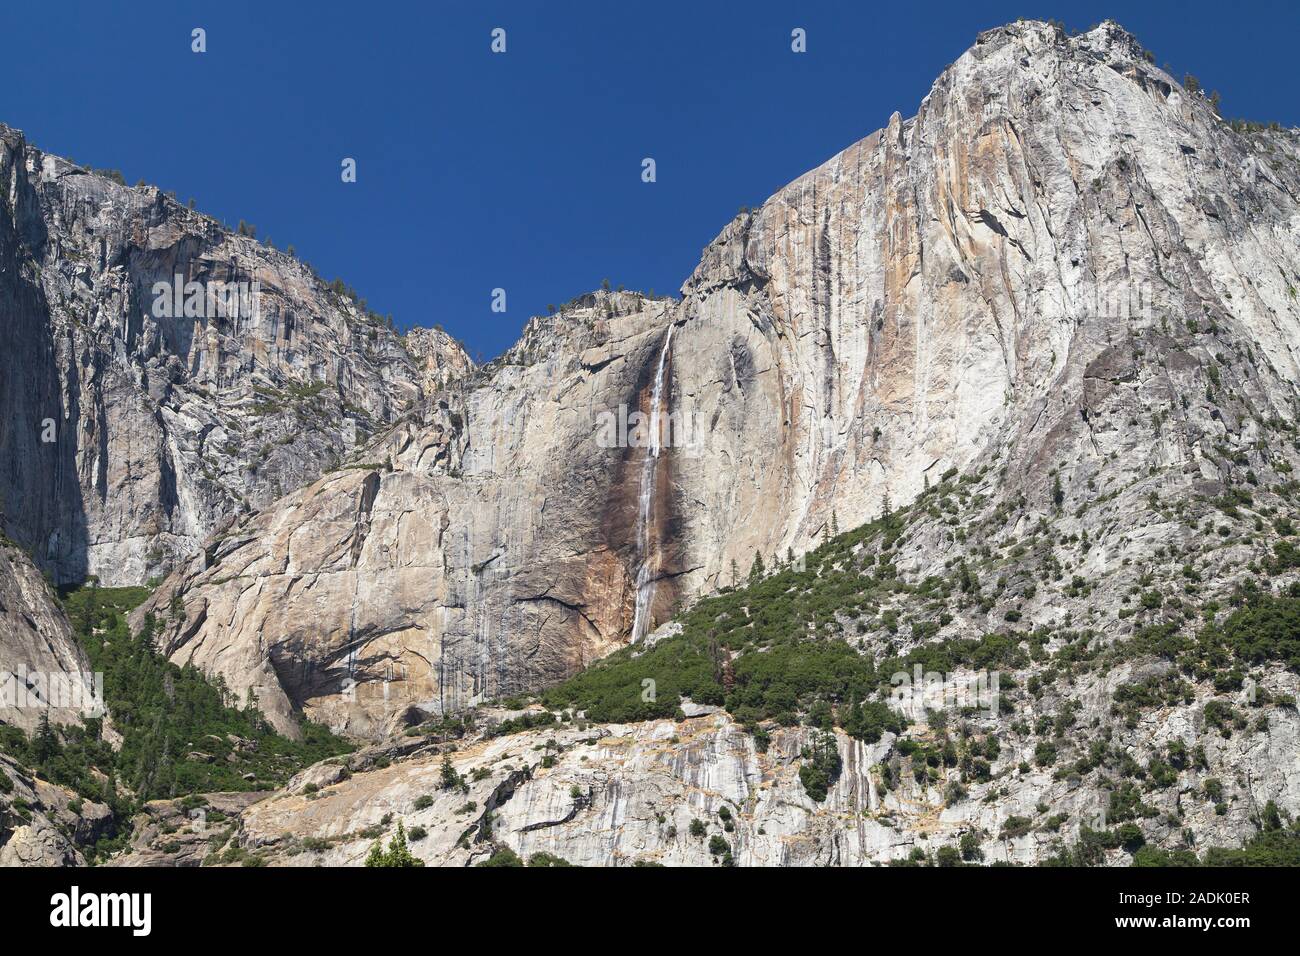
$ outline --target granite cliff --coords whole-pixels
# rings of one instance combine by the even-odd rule
[[[139,555],[146,542],[172,556],[170,574],[133,618],[157,618],[159,646],[262,707],[292,735],[298,711],[369,743],[356,753],[315,764],[278,792],[256,799],[209,794],[215,829],[193,800],[146,806],[120,864],[359,863],[400,821],[429,864],[466,865],[509,854],[587,864],[1125,863],[1279,835],[1300,814],[1300,135],[1226,122],[1204,96],[1183,89],[1133,37],[1111,22],[1079,35],[1027,20],[985,32],[940,76],[914,116],[881,129],[735,218],[706,249],[677,299],[601,290],[529,322],[508,353],[480,368],[437,332],[386,332],[287,257],[220,229],[150,189],[126,190],[40,154],[8,132],[0,155],[9,201],[0,220],[0,289],[27,356],[4,360],[0,397],[19,410],[0,437],[27,457],[4,475],[9,534],[38,548],[37,559],[63,576],[105,567],[139,577],[164,567]],[[179,345],[167,322],[113,325],[139,310],[141,290],[181,259],[211,270],[253,256],[266,289],[302,281],[294,301],[317,317],[299,350],[280,351],[275,328],[208,329],[216,346]],[[92,291],[118,281],[130,309],[102,307],[86,330],[51,304],[89,295],[63,242],[82,190],[111,193],[107,206],[132,223],[130,244],[105,243]],[[268,478],[240,401],[266,405],[290,451]],[[90,435],[120,434],[122,444],[36,445],[45,402]],[[63,798],[54,792],[25,833],[22,853],[71,859],[76,847],[42,840]],[[1002,677],[992,706],[952,702],[965,678]],[[346,396],[366,396],[353,446],[336,429]],[[177,449],[212,448],[216,428],[231,449],[205,471]],[[937,695],[893,698],[894,677],[916,673]],[[318,430],[287,399],[327,396]],[[33,479],[51,473],[82,507]],[[86,405],[82,393],[119,389],[112,402]]]
[[[113,171],[96,171],[38,150],[17,131],[0,125],[0,307],[8,346],[0,358],[0,456],[7,463],[0,484],[4,530],[62,584],[94,576],[107,585],[140,584],[192,556],[206,538],[233,515],[264,506],[315,478],[375,432],[420,403],[425,381],[441,381],[472,366],[459,345],[433,331],[416,360],[393,331],[340,281],[328,285],[292,256],[256,239],[242,223],[236,232],[151,186],[127,187]]]
[[[834,526],[847,529],[913,499],[950,469],[997,468],[988,496],[1023,505],[1022,526],[1059,501],[1068,511],[1106,494],[1126,519],[1087,558],[1097,571],[1130,572],[1133,541],[1160,542],[1144,496],[1181,496],[1245,472],[1278,477],[1291,450],[1263,442],[1271,423],[1293,421],[1297,375],[1297,140],[1291,132],[1234,128],[1154,65],[1134,38],[1112,23],[1073,37],[1048,24],[1024,22],[988,32],[940,77],[911,120],[899,117],[734,220],[707,249],[677,301],[600,292],[528,324],[517,346],[386,431],[337,471],[259,511],[250,511],[160,587],[152,607],[184,603],[164,635],[169,654],[221,672],[234,687],[251,687],[279,720],[300,705],[338,727],[366,734],[558,680],[630,639],[642,605],[646,631],[697,595],[731,583],[755,558],[803,553]],[[601,439],[612,416],[637,412],[672,429],[667,442]],[[909,558],[920,566],[954,559],[955,551],[932,547]]]

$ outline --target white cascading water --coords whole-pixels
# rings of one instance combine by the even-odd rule
[[[636,644],[644,637],[650,626],[650,615],[657,582],[658,553],[651,545],[652,522],[657,461],[661,453],[660,410],[666,365],[673,329],[670,323],[660,355],[652,390],[649,426],[649,443],[642,467],[637,524],[637,543],[639,562],[636,579],[636,599],[631,641]]]

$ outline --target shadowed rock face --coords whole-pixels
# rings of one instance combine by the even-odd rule
[[[96,575],[104,584],[139,584],[193,555],[203,540],[232,515],[263,506],[310,481],[419,401],[423,382],[440,383],[473,367],[461,348],[441,333],[417,331],[419,367],[392,332],[289,255],[230,231],[150,186],[130,187],[29,146],[20,132],[0,125],[0,304],[6,347],[0,361],[0,501],[4,529],[62,583]],[[182,308],[155,287],[181,277]],[[193,282],[206,302],[197,316],[185,312]],[[234,309],[222,292],[246,294]]]
[[[627,640],[640,555],[634,527],[643,449],[601,447],[595,420],[621,404],[642,409],[667,328],[674,326],[666,406],[690,420],[692,443],[670,448],[657,474],[654,544],[666,583],[657,592],[654,617],[663,621],[674,604],[731,580],[731,565],[807,549],[834,520],[845,529],[910,500],[947,469],[993,465],[987,496],[1049,511],[1057,477],[1068,509],[1105,490],[1128,524],[1089,527],[1096,573],[1120,569],[1149,493],[1184,495],[1198,482],[1221,482],[1234,466],[1214,449],[1229,446],[1261,477],[1282,467],[1256,447],[1262,421],[1293,418],[1300,338],[1297,141],[1291,133],[1238,133],[1148,61],[1134,39],[1111,23],[1071,39],[1047,24],[1024,22],[989,32],[940,77],[912,120],[899,117],[726,226],[684,286],[679,303],[597,293],[552,317],[532,320],[511,352],[442,392],[431,406],[378,436],[349,469],[329,475],[238,522],[158,590],[154,610],[181,596],[185,617],[164,622],[167,652],[221,674],[238,693],[251,686],[282,726],[296,704],[353,733],[378,733],[417,711],[441,711],[559,679]],[[960,558],[970,547],[937,528],[925,551],[904,557],[915,568]]]
[[[22,552],[8,543],[0,543],[0,722],[30,732],[36,728],[43,713],[53,723],[76,723],[82,718],[75,699],[64,696],[55,698],[58,688],[50,685],[52,680],[78,681],[81,688],[93,691],[93,684],[88,682],[90,666],[84,652],[73,636],[67,620],[42,575]]]

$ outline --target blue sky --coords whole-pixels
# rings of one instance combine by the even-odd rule
[[[705,246],[742,205],[757,205],[782,185],[885,123],[894,109],[909,117],[939,72],[973,43],[977,31],[1023,16],[1057,18],[1076,30],[1111,16],[1133,31],[1156,58],[1222,92],[1224,115],[1300,123],[1294,43],[1300,32],[1300,5],[1204,3],[1027,3],[709,2],[366,2],[66,2],[9,4],[0,23],[0,117],[42,148],[159,185],[231,224],[245,218],[280,247],[290,244],[326,278],[343,277],[380,313],[392,313],[400,326],[440,323],[483,359],[513,343],[527,317],[597,286],[602,281],[675,294]],[[493,27],[507,30],[507,53],[494,56],[488,48]],[[206,29],[208,53],[191,53],[190,30]],[[357,159],[358,182],[340,182],[342,158]],[[790,52],[790,31],[807,30],[808,53]],[[506,288],[508,312],[491,312],[491,291]],[[642,158],[656,159],[657,183],[641,182]]]

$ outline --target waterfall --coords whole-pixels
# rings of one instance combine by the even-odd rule
[[[631,642],[636,644],[646,635],[650,624],[650,614],[657,583],[658,553],[651,545],[655,482],[658,459],[661,453],[660,412],[666,365],[674,325],[669,324],[659,358],[652,390],[649,426],[649,442],[643,463],[639,493],[636,537],[639,561],[636,577],[636,600]]]

